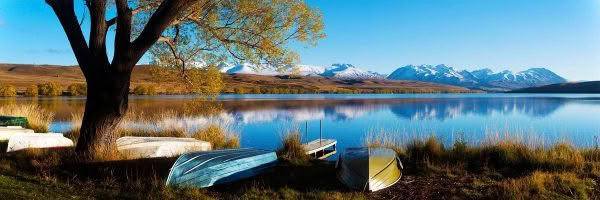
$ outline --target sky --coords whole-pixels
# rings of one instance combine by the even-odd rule
[[[411,64],[415,65],[424,64],[434,65],[443,64],[459,69],[471,70],[489,68],[495,71],[510,70],[515,72],[534,67],[545,67],[572,81],[587,80],[600,80],[600,0],[579,0],[575,1],[555,0],[381,0],[374,1],[358,0],[305,0],[309,5],[322,11],[327,37],[320,41],[317,47],[306,47],[302,44],[290,43],[290,47],[299,53],[302,64],[329,66],[334,63],[349,63],[363,69],[386,73],[390,73],[399,67]],[[0,0],[0,63],[54,64],[65,65],[75,65],[76,61],[57,18],[43,0]],[[76,12],[79,16],[83,11],[82,1],[76,0]],[[112,33],[108,38],[109,55],[112,50]],[[84,22],[83,30],[86,34],[90,27]],[[140,63],[146,63],[150,60],[145,57]]]

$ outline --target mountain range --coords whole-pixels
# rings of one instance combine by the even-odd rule
[[[532,68],[517,73],[506,70],[494,73],[491,69],[483,69],[471,71],[464,70],[458,71],[451,67],[442,64],[437,66],[427,65],[408,65],[397,69],[386,78],[392,80],[414,80],[438,83],[454,85],[477,89],[492,90],[508,90],[539,86],[566,82],[566,79],[545,68]]]
[[[283,67],[284,71],[283,72],[279,72],[270,68],[259,68],[255,65],[246,63],[238,65],[231,65],[227,63],[222,63],[218,66],[221,72],[231,74],[246,74],[269,75],[276,75],[297,73],[304,76],[316,76],[331,77],[343,79],[386,79],[385,75],[370,71],[366,71],[358,68],[350,64],[334,64],[328,67],[308,65],[296,65],[292,66],[290,65]]]
[[[409,80],[438,83],[465,87],[473,89],[478,89],[494,91],[502,91],[553,84],[562,83],[566,82],[566,79],[545,68],[531,68],[527,70],[519,72],[513,72],[506,70],[499,72],[494,72],[488,68],[472,71],[462,70],[460,71],[442,64],[438,65],[408,65],[397,69],[389,76],[375,72],[363,70],[350,64],[334,64],[330,66],[297,65],[284,67],[283,72],[276,71],[270,68],[264,68],[260,69],[254,65],[248,64],[233,65],[222,62],[219,66],[220,71],[224,73],[235,74],[276,75],[298,73],[305,76],[314,76],[333,77],[343,79],[378,79],[401,80]]]

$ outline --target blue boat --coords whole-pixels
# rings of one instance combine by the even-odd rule
[[[192,152],[181,155],[177,160],[171,169],[166,184],[169,185],[188,186],[192,187],[203,188],[219,184],[227,183],[254,176],[259,174],[277,165],[277,157],[276,152],[250,148],[244,148],[242,149],[236,149]]]

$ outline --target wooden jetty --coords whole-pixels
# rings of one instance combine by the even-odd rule
[[[305,153],[306,155],[310,155],[318,159],[324,159],[328,157],[337,153],[336,144],[337,146],[337,140],[331,139],[323,139],[322,136],[322,124],[320,120],[320,138],[309,142],[305,144],[303,144],[303,148],[305,149]],[[306,123],[306,134],[308,137],[308,123]]]
[[[336,149],[337,141],[333,139],[318,139],[307,143],[303,145],[306,154],[314,157],[318,159],[324,159],[328,157],[337,153]]]

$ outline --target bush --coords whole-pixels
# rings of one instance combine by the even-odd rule
[[[45,82],[47,83],[39,84],[38,85],[38,93],[39,95],[48,96],[58,96],[62,95],[62,88],[59,84],[52,82]]]
[[[0,97],[12,97],[16,96],[16,89],[15,87],[11,85],[5,84],[0,83]]]
[[[139,95],[155,95],[157,94],[157,90],[155,86],[153,85],[138,85],[134,90],[134,94]]]
[[[261,94],[262,92],[260,88],[256,87],[254,87],[253,89],[252,87],[251,93],[254,94]]]
[[[32,85],[28,87],[27,87],[25,92],[24,95],[25,96],[29,97],[33,97],[38,96],[38,87],[36,85]]]
[[[76,84],[72,84],[68,86],[67,90],[71,97],[72,96],[86,96],[87,94],[87,85],[85,84],[78,83]]]
[[[234,88],[234,93],[237,94],[246,94],[246,92],[244,88],[241,88],[238,87]]]

